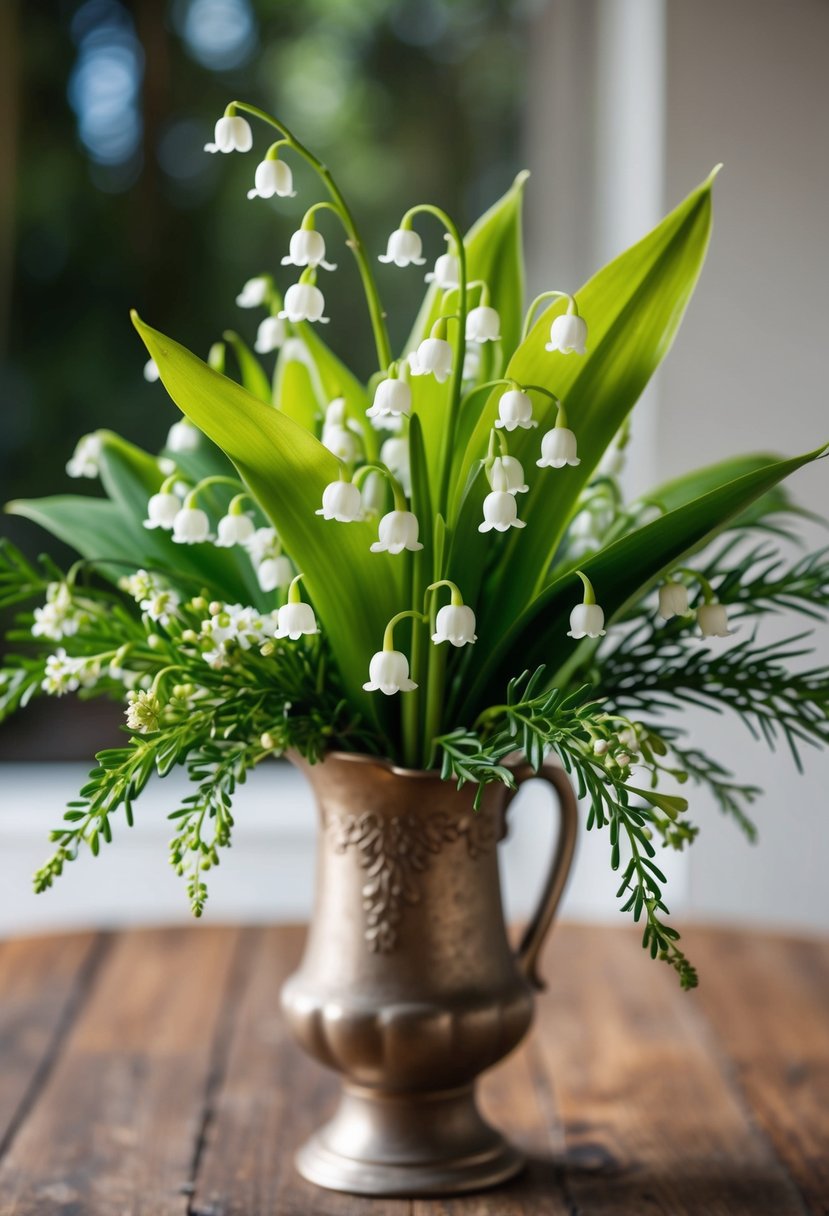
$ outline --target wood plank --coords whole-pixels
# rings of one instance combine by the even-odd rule
[[[331,1111],[336,1097],[337,1081],[333,1075],[309,1060],[294,1042],[280,1016],[279,988],[298,963],[304,934],[298,927],[261,930],[234,1024],[225,1076],[213,1099],[191,1207],[191,1216],[333,1216],[369,1210],[369,1202],[314,1188],[299,1177],[292,1166],[296,1148]],[[409,1216],[409,1201],[370,1201],[371,1216]]]
[[[9,940],[0,944],[0,1107],[0,1158],[7,1149],[18,1127],[47,1076],[63,1037],[67,1032],[88,988],[103,949],[103,939],[92,934],[74,934],[60,937]]]
[[[797,940],[780,936],[760,936],[711,930],[696,930],[689,936],[689,947],[698,959],[703,977],[699,998],[733,1067],[735,1079],[753,1113],[796,1182],[810,1212],[824,1216],[829,1210],[829,943]]]
[[[43,1216],[58,1212],[71,1216],[186,1216],[192,1169],[203,1128],[203,1108],[228,1012],[227,1000],[241,941],[239,930],[202,929],[139,932],[116,937],[48,1081],[0,1167],[0,1213],[4,1216]]]
[[[543,1001],[536,1035],[547,1078],[563,1118],[565,1138],[564,1185],[576,1212],[601,1216],[803,1216],[803,1202],[766,1136],[745,1113],[739,1096],[710,1050],[709,1033],[697,994],[680,992],[673,973],[663,963],[654,963],[640,950],[636,936],[602,928],[568,927],[553,936],[545,970],[552,984]]]

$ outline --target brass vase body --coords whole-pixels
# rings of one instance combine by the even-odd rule
[[[522,1156],[480,1116],[473,1096],[477,1076],[509,1053],[526,1034],[532,1018],[536,959],[559,900],[572,859],[577,824],[575,798],[561,769],[549,765],[541,773],[557,787],[562,827],[540,906],[517,952],[510,947],[504,923],[496,849],[505,832],[505,812],[512,793],[498,784],[487,787],[480,810],[473,810],[473,788],[456,789],[433,773],[401,770],[367,757],[333,753],[322,763],[311,767],[298,760],[315,790],[320,816],[315,908],[301,965],[282,990],[283,1009],[294,1034],[308,1054],[344,1076],[342,1098],[335,1116],[298,1151],[297,1168],[319,1186],[353,1193],[407,1196],[456,1193],[495,1185],[521,1169]],[[518,782],[533,774],[525,766],[515,770]]]

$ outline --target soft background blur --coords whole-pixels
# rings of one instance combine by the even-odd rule
[[[650,227],[721,159],[726,165],[715,191],[715,229],[708,264],[673,353],[637,411],[630,490],[741,449],[803,451],[829,436],[826,406],[829,256],[828,234],[829,4],[819,1],[739,0],[301,0],[88,0],[39,4],[2,0],[0,22],[0,499],[68,489],[63,467],[78,435],[104,424],[149,447],[159,444],[175,415],[160,386],[142,381],[143,351],[127,319],[129,306],[201,353],[231,324],[250,336],[255,322],[232,302],[245,278],[275,267],[308,197],[309,180],[297,171],[297,200],[247,203],[251,158],[206,156],[201,150],[227,100],[239,96],[277,112],[330,163],[377,249],[405,205],[434,200],[468,225],[525,165],[534,171],[527,194],[529,289],[577,285]],[[172,778],[142,799],[138,825],[95,862],[84,857],[46,897],[30,896],[29,874],[45,853],[45,836],[84,777],[87,758],[113,734],[118,712],[48,703],[0,730],[0,931],[118,920],[164,921],[187,916],[185,896],[165,863],[166,813],[181,791]],[[829,757],[809,754],[807,776],[753,744],[739,724],[702,715],[694,723],[697,741],[768,791],[756,812],[762,843],[752,850],[700,795],[694,804],[703,833],[686,858],[671,857],[670,906],[681,915],[828,930]],[[211,882],[212,918],[302,916],[310,905],[314,824],[309,797],[292,770],[270,768],[239,795],[236,846]],[[506,858],[509,903],[526,915],[552,832],[547,801],[538,787],[521,800]],[[585,837],[565,910],[573,916],[613,916],[613,886],[603,837]],[[368,334],[350,300],[356,280],[346,266],[329,288],[332,344],[360,370],[368,370]],[[406,275],[382,278],[397,336],[406,331],[414,305]],[[826,464],[802,472],[792,488],[805,506],[828,513]],[[47,542],[22,521],[6,520],[1,528],[33,552]],[[817,528],[805,541],[825,543]]]

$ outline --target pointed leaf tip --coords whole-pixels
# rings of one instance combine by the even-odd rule
[[[719,162],[713,167],[706,180],[706,185],[710,188],[724,166],[723,162]]]
[[[513,183],[513,190],[521,190],[531,175],[530,169],[522,169],[516,176]]]
[[[136,328],[139,328],[142,323],[141,319],[136,309],[132,308],[129,313],[131,321]]]

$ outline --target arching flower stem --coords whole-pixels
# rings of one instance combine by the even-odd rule
[[[367,476],[372,473],[376,473],[384,477],[388,482],[393,494],[396,511],[407,512],[409,508],[407,499],[401,483],[384,464],[367,464],[360,467],[352,478],[353,484],[360,486]]]
[[[683,574],[696,582],[699,586],[703,594],[704,603],[708,604],[717,603],[718,598],[708,579],[698,572],[690,568],[684,567],[676,567],[674,572],[678,574]]]
[[[334,211],[339,217],[347,234],[347,242],[356,259],[367,302],[379,366],[386,367],[392,359],[390,343],[385,321],[385,314],[367,255],[352,214],[328,168],[280,122],[266,112],[255,106],[237,100],[235,107],[270,125],[282,135],[285,143],[301,156],[314,169],[330,194]]]
[[[383,643],[383,650],[388,652],[394,650],[394,628],[401,620],[411,618],[423,624],[427,619],[427,614],[411,609],[399,612],[389,620],[384,632]]]
[[[222,475],[213,475],[199,481],[190,491],[185,499],[184,504],[187,508],[195,507],[199,495],[206,489],[214,485],[224,485],[232,487],[237,491],[241,490],[240,482],[236,479]],[[234,502],[239,498],[249,497],[242,491],[234,497]],[[174,475],[166,480],[176,482],[182,480]]]
[[[537,296],[531,304],[526,314],[521,338],[522,342],[526,340],[530,331],[536,311],[541,304],[554,299],[568,299],[567,315],[579,316],[578,308],[575,298],[567,292],[559,291],[546,291]]]
[[[451,605],[456,607],[465,605],[460,591],[456,584],[450,580],[446,579],[440,579],[429,585],[426,589],[426,594],[437,590],[442,587],[446,587],[450,589],[451,593]]]

